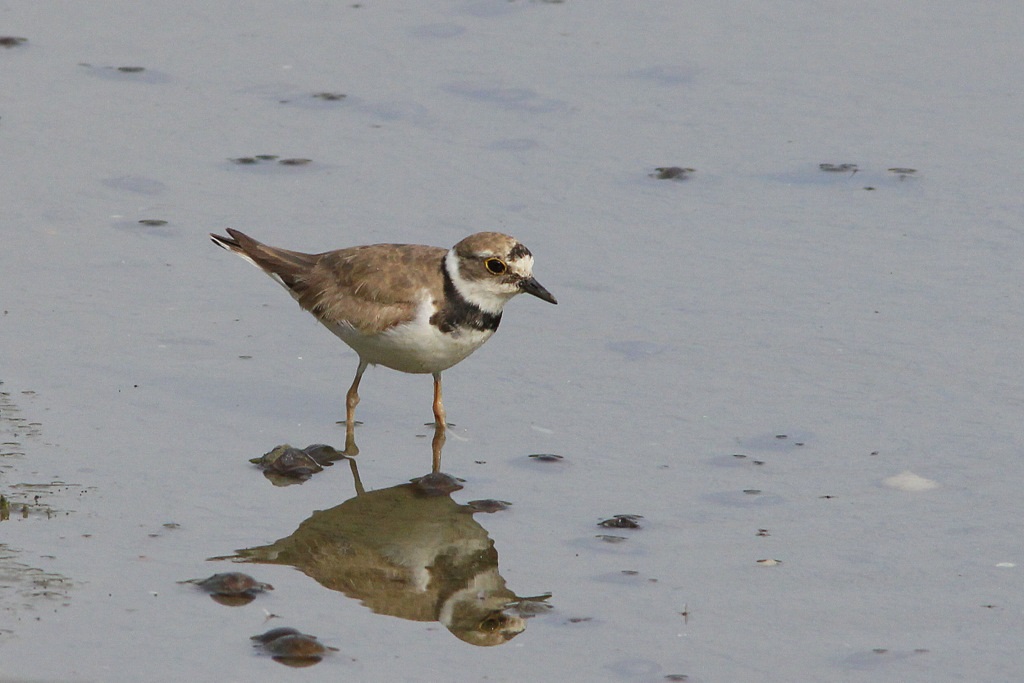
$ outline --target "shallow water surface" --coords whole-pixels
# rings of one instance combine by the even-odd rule
[[[412,680],[519,681],[1011,681],[1024,675],[1020,540],[1024,314],[1015,300],[1021,281],[1019,83],[1022,19],[1014,4],[842,5],[817,14],[789,5],[456,0],[438,3],[253,4],[245,14],[211,3],[16,3],[7,8],[1,52],[4,213],[0,241],[0,680],[17,680]],[[345,449],[344,398],[358,359],[261,273],[208,242],[228,226],[301,252],[391,241],[449,246],[477,230],[507,231],[529,246],[557,308],[521,297],[509,303],[495,338],[443,377],[450,432],[435,464],[430,378],[370,368],[360,388],[358,456],[266,473],[252,461],[284,444]],[[238,569],[274,589],[221,602],[188,581]],[[294,637],[272,646],[250,638],[279,627]]]

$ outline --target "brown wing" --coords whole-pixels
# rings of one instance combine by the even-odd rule
[[[426,290],[430,297],[437,299],[443,295],[442,263],[447,249],[418,245],[381,244],[355,247],[316,254],[306,254],[265,245],[238,231],[228,229],[231,239],[213,235],[217,243],[245,257],[282,282],[303,307],[327,325],[346,324],[365,334],[379,333],[398,323],[412,318]]]
[[[446,249],[417,245],[393,245],[383,244],[348,248],[321,254],[314,267],[292,288],[300,304],[326,323],[347,323],[364,333],[378,333],[398,323],[411,319],[424,296],[424,290],[432,299],[440,299],[443,293],[442,264]]]

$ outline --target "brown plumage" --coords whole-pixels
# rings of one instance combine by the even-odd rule
[[[376,334],[413,317],[423,291],[427,290],[435,301],[443,296],[443,280],[438,278],[447,249],[436,247],[406,244],[379,244],[353,247],[314,254],[303,253],[266,245],[237,230],[227,229],[231,238],[214,235],[214,239],[223,246],[249,259],[262,269],[280,280],[304,309],[310,312],[327,325],[347,324],[364,334]]]

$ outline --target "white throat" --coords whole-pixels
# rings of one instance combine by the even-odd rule
[[[445,268],[456,290],[468,301],[487,313],[501,314],[504,304],[515,294],[503,291],[495,286],[494,282],[487,280],[469,280],[463,277],[459,268],[459,259],[454,250],[449,250],[445,257]]]

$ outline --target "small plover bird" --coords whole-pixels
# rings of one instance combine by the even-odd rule
[[[557,299],[532,276],[533,256],[527,247],[508,235],[487,231],[468,236],[450,249],[421,245],[377,244],[309,254],[267,246],[237,230],[227,229],[229,237],[211,234],[213,242],[254,264],[287,289],[300,305],[359,354],[359,365],[346,397],[347,447],[354,449],[354,411],[359,401],[358,386],[368,365],[381,365],[406,373],[432,374],[434,382],[433,409],[437,434],[443,434],[446,424],[441,389],[441,373],[466,358],[491,337],[500,324],[504,304],[518,294],[526,292],[555,305]]]

